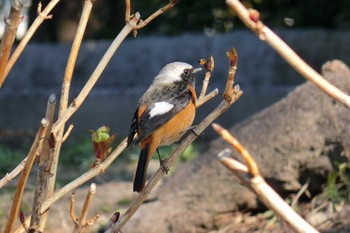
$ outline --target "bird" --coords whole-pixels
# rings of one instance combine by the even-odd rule
[[[180,140],[186,131],[191,128],[196,112],[196,108],[195,75],[201,68],[193,68],[190,64],[183,62],[172,62],[163,67],[155,78],[150,86],[138,101],[137,108],[132,119],[127,141],[127,148],[139,143],[141,149],[136,171],[134,176],[133,189],[134,192],[141,192],[146,182],[146,175],[149,162],[155,152],[157,151],[161,165],[166,171],[159,154],[158,147],[172,144]]]

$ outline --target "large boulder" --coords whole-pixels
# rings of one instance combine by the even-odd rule
[[[230,129],[233,134],[242,142],[255,158],[265,178],[282,196],[292,192],[296,192],[308,179],[310,183],[309,189],[312,194],[320,192],[328,173],[332,170],[334,161],[344,161],[349,154],[350,142],[350,123],[349,110],[323,93],[311,83],[308,82],[299,86],[286,97],[277,103]],[[125,227],[125,232],[206,232],[218,226],[219,215],[240,210],[256,209],[261,206],[253,193],[239,184],[238,180],[217,161],[217,154],[229,145],[219,138],[210,143],[210,149],[197,159],[180,166],[177,170],[160,188],[155,198],[145,203]],[[350,85],[350,72],[348,67],[340,61],[334,61],[324,64],[322,71],[323,75],[331,82],[347,93],[349,93]]]

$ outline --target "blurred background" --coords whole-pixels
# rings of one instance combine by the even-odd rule
[[[324,0],[313,0],[300,2],[289,0],[282,1],[270,0],[254,0],[250,1],[241,1],[248,7],[252,7],[256,9],[261,13],[263,21],[269,26],[273,28],[318,28],[347,30],[350,26],[350,2],[345,0],[338,0],[331,2]],[[226,7],[225,1],[204,0],[202,1],[180,1],[175,8],[165,14],[160,18],[156,20],[148,27],[142,30],[142,35],[176,35],[184,33],[203,33],[207,35],[226,33],[243,26],[239,19],[235,16],[235,12]],[[52,12],[54,16],[52,20],[48,20],[39,29],[32,41],[49,42],[69,42],[73,39],[79,19],[83,1],[60,1],[58,5]],[[110,39],[114,38],[116,34],[124,25],[124,1],[108,0],[96,1],[90,18],[87,32],[85,38],[90,40],[103,39]],[[20,26],[18,38],[22,37],[26,29],[35,19],[37,15],[37,8],[38,0],[24,0],[23,16],[25,15],[23,22]],[[132,12],[140,11],[144,18],[168,2],[159,0],[152,0],[150,1],[132,1]],[[0,14],[2,18],[7,17],[10,7],[10,0],[2,0],[0,3]],[[41,1],[44,7],[49,1],[48,0]],[[4,23],[2,20],[0,29],[4,29]]]
[[[243,96],[226,112],[216,121],[228,128],[271,105],[285,96],[304,80],[266,44],[258,39],[252,32],[246,29],[232,10],[228,9],[224,1],[211,0],[191,1],[180,0],[176,6],[150,23],[147,27],[138,31],[137,39],[130,35],[121,45],[85,102],[69,122],[75,124],[72,134],[67,143],[63,145],[60,161],[64,166],[57,181],[59,187],[89,168],[94,159],[89,130],[105,125],[110,127],[112,133],[117,133],[118,137],[115,144],[126,136],[138,99],[151,83],[153,78],[165,64],[175,61],[184,61],[198,67],[198,59],[213,55],[215,60],[215,68],[208,91],[218,87],[220,95],[199,109],[195,124],[205,117],[221,100],[221,95],[226,80],[228,64],[226,54],[233,46],[238,51],[239,59],[236,81],[244,92]],[[50,94],[54,93],[59,101],[61,85],[70,48],[80,17],[83,1],[61,0],[52,12],[53,18],[44,22],[36,33],[11,71],[0,92],[0,178],[10,171],[24,158],[30,146],[41,119],[45,113],[46,103]],[[249,7],[253,7],[260,11],[262,20],[287,42],[299,55],[318,71],[327,60],[342,59],[346,64],[350,64],[350,1],[346,0],[327,1],[323,0],[296,1],[290,0],[253,0],[242,2]],[[110,0],[97,0],[93,8],[78,58],[72,81],[70,100],[74,99],[84,85],[112,41],[124,26],[124,1]],[[126,152],[131,154],[104,174],[96,178],[95,183],[118,179],[131,182],[139,151],[135,148]],[[38,0],[25,0],[23,10],[24,17],[17,34],[17,44],[36,17]],[[168,1],[152,0],[148,1],[134,0],[132,4],[132,12],[139,11],[144,19]],[[206,149],[206,142],[217,136],[210,128],[197,141],[183,156],[184,160],[192,159]],[[0,18],[7,18],[10,8],[10,0],[0,0]],[[197,89],[200,89],[204,73],[197,75]],[[4,21],[0,20],[0,37],[4,28]],[[42,0],[43,8],[48,4],[49,0]],[[161,154],[168,155],[171,148]],[[155,161],[154,170],[160,165]],[[6,213],[0,209],[0,217]]]

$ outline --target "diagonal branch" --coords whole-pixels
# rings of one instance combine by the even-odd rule
[[[254,192],[257,196],[266,206],[272,210],[291,227],[294,232],[303,233],[315,233],[319,232],[316,230],[292,209],[270,186],[266,182],[259,172],[255,161],[251,155],[237,139],[231,135],[228,131],[217,124],[213,125],[213,127],[221,137],[241,154],[247,164],[248,168],[244,168],[245,166],[224,152],[219,153],[219,159],[221,163],[237,177],[242,181],[242,184]]]
[[[30,172],[35,159],[41,149],[42,144],[45,134],[47,128],[48,122],[44,117],[41,122],[41,125],[36,136],[36,137],[28,154],[26,163],[24,169],[23,169],[21,174],[19,180],[15,193],[8,221],[4,233],[8,233],[12,232],[12,230],[15,224],[19,211],[20,205],[22,200],[24,189],[28,179],[29,175]]]
[[[12,1],[11,8],[9,16],[5,21],[6,27],[5,26],[5,30],[1,43],[0,54],[0,89],[5,79],[5,68],[9,58],[11,51],[15,38],[17,30],[18,27],[22,20],[20,11],[22,7],[22,5],[15,1]]]
[[[6,67],[4,71],[3,79],[6,79],[10,71],[16,62],[26,46],[36,31],[39,27],[44,21],[45,20],[50,18],[53,16],[49,15],[51,11],[57,4],[60,0],[51,0],[48,5],[47,5],[43,11],[41,11],[41,2],[39,2],[38,7],[38,16],[27,31],[26,33],[8,61]]]
[[[350,97],[335,86],[326,80],[323,76],[318,73],[297,55],[287,44],[270,29],[266,26],[260,21],[258,12],[254,10],[249,10],[238,0],[226,0],[226,2],[231,8],[235,10],[237,14],[247,27],[254,31],[260,39],[265,41],[286,61],[301,75],[306,79],[310,81],[314,84],[320,89],[332,98],[336,100],[344,105],[348,108],[350,108]]]

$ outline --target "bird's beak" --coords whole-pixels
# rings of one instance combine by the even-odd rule
[[[192,73],[194,74],[202,70],[202,68],[195,68],[197,69],[193,69]]]

